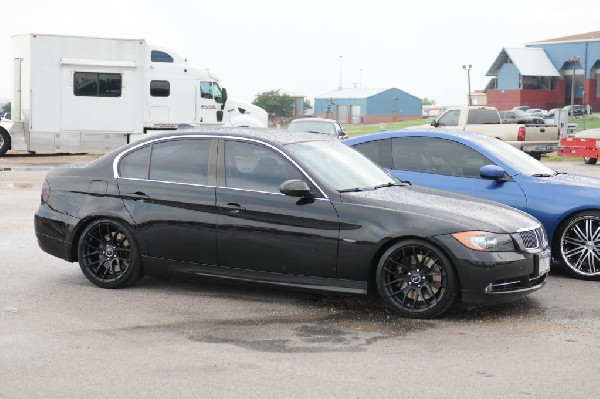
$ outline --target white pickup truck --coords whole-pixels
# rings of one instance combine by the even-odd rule
[[[496,107],[470,106],[449,109],[432,122],[431,126],[441,129],[469,131],[500,139],[540,160],[542,154],[553,152],[557,150],[559,135],[559,127],[542,124],[503,124]]]

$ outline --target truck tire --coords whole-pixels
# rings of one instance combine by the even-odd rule
[[[11,147],[11,139],[9,133],[2,127],[0,127],[0,156],[3,156]]]
[[[599,158],[596,158],[584,157],[584,160],[585,164],[596,164],[598,159]]]

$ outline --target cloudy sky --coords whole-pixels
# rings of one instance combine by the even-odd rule
[[[495,2],[458,0],[308,0],[300,1],[262,0],[170,1],[140,0],[99,0],[94,2],[77,0],[20,0],[7,2],[0,11],[0,99],[12,98],[12,62],[10,36],[25,33],[39,33],[145,39],[151,43],[172,49],[186,57],[191,65],[207,67],[223,78],[231,97],[251,102],[257,93],[277,89],[287,93],[304,95],[313,101],[314,97],[336,89],[341,81],[344,87],[390,88],[395,87],[422,98],[427,97],[445,105],[466,104],[467,78],[461,65],[472,64],[472,89],[482,89],[490,79],[484,75],[503,47],[522,47],[526,43],[552,38],[600,30],[600,0],[565,1],[509,0]]]

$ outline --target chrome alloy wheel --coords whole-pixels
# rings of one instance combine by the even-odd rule
[[[600,276],[600,216],[593,214],[587,214],[576,217],[570,220],[564,229],[560,238],[560,255],[565,266],[577,275],[587,277]]]

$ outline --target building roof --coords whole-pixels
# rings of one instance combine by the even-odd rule
[[[522,76],[560,76],[560,75],[542,48],[503,48],[486,74],[486,76],[497,76],[499,69],[506,63],[514,63]]]
[[[375,95],[390,89],[372,88],[343,88],[336,90],[314,97],[319,99],[324,98],[340,98],[347,99],[366,98],[371,97]]]
[[[600,41],[600,31],[590,32],[581,34],[565,36],[557,38],[549,39],[531,43],[531,44],[548,43],[566,42],[579,41]]]

